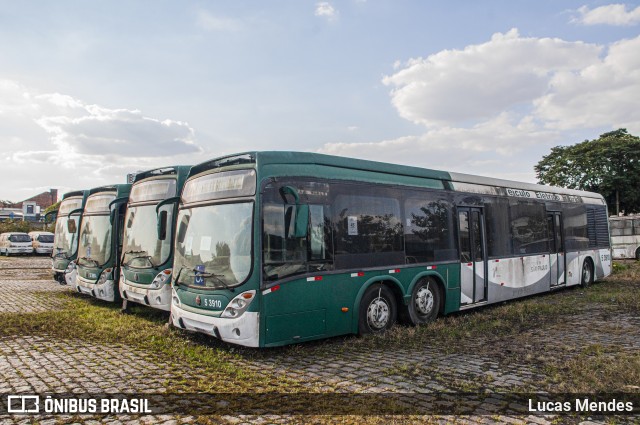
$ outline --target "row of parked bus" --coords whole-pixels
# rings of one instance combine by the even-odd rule
[[[52,254],[54,241],[54,233],[43,231],[34,231],[29,233],[19,232],[8,232],[0,234],[0,254],[5,256],[21,254],[25,255],[38,254]]]
[[[138,173],[132,184],[118,184],[65,194],[57,214],[52,268],[56,279],[73,286],[78,292],[111,302],[136,303],[171,312],[171,323],[178,328],[205,333],[224,341],[254,347],[276,346],[345,334],[382,332],[399,321],[416,325],[435,320],[436,316],[574,285],[587,285],[611,273],[611,255],[607,208],[602,196],[594,193],[354,159],[300,152],[251,152],[217,158],[191,167],[171,166]]]

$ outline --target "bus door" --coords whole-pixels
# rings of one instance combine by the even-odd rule
[[[562,217],[561,212],[552,211],[547,214],[548,231],[549,237],[550,267],[550,283],[551,287],[565,284],[565,265],[566,257],[564,251],[564,245],[562,227]]]
[[[460,250],[461,274],[461,306],[482,302],[487,300],[487,269],[485,235],[484,216],[481,208],[467,207],[458,207]]]

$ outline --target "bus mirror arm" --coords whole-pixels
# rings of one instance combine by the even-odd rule
[[[168,198],[160,202],[156,205],[156,214],[158,214],[159,209],[163,206],[170,203],[176,203],[181,199],[179,198],[181,197],[178,196],[174,197]]]
[[[44,222],[48,224],[49,223],[55,221],[55,218],[53,219],[50,217],[56,217],[58,212],[57,210],[55,211],[51,211],[45,214],[44,218]],[[52,220],[50,221],[49,221],[50,219]]]
[[[108,207],[110,210],[110,222],[112,225],[114,221],[116,208],[117,208],[122,204],[127,202],[128,201],[128,197],[123,197],[115,199],[109,203]],[[113,209],[110,207],[114,206]]]

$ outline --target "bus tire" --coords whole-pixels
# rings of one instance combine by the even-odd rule
[[[441,303],[441,294],[438,286],[434,279],[430,278],[424,278],[417,282],[412,292],[408,308],[410,323],[414,325],[419,325],[428,323],[436,319],[438,315]]]
[[[585,288],[589,286],[593,283],[594,279],[594,270],[593,265],[590,258],[586,258],[583,264],[581,276],[581,286]]]
[[[381,333],[389,329],[395,324],[397,316],[397,304],[394,296],[391,290],[383,284],[374,284],[366,290],[360,303],[359,322],[358,330],[360,335],[374,333]]]
[[[635,253],[635,258],[636,260],[640,260],[640,247],[638,248],[637,249]]]

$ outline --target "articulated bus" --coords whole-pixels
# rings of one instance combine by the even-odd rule
[[[177,220],[171,317],[174,326],[191,331],[202,332],[231,343],[255,347],[277,346],[350,333],[363,334],[385,331],[399,319],[416,325],[435,320],[436,316],[579,284],[586,285],[611,273],[611,260],[606,205],[602,196],[594,193],[382,163],[309,153],[279,152],[253,152],[218,158],[193,166],[182,193]]]
[[[119,290],[123,301],[123,310],[126,310],[129,301],[168,311],[171,305],[171,289],[170,284],[173,260],[173,236],[175,232],[175,221],[180,193],[190,170],[190,166],[171,166],[147,171],[136,175],[129,198],[125,220]]]
[[[96,298],[107,301],[115,301],[119,295],[118,288],[118,283],[124,219],[131,184],[117,184],[92,189],[87,199],[84,211],[84,215],[80,226],[78,256],[76,264],[77,273],[76,284],[77,292],[89,294]]]
[[[75,284],[75,261],[77,257],[78,245],[78,231],[82,217],[86,199],[89,194],[89,190],[81,190],[64,194],[58,210],[55,224],[54,237],[54,245],[52,255],[52,268],[54,279],[61,284]]]
[[[629,216],[611,216],[609,219],[611,235],[611,242],[614,259],[633,259],[640,260],[640,215],[631,215]]]

